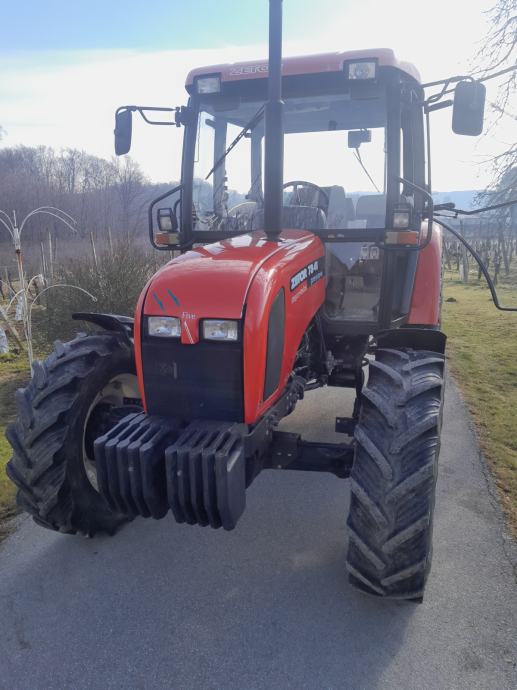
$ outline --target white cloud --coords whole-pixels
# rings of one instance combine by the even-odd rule
[[[78,147],[103,157],[111,157],[113,149],[113,117],[116,106],[129,103],[152,105],[180,105],[185,102],[184,79],[190,68],[205,64],[252,59],[266,55],[266,45],[207,50],[160,51],[144,52],[120,51],[46,55],[29,54],[16,58],[0,57],[0,122],[7,131],[2,146],[44,144],[56,147]],[[487,8],[486,0],[453,3],[437,0],[432,5],[404,0],[389,3],[365,2],[349,4],[322,29],[308,30],[299,39],[285,41],[285,55],[369,47],[392,46],[401,57],[413,61],[421,71],[424,81],[467,70],[469,61],[482,37],[485,25],[482,10]],[[450,128],[451,114],[449,110],[433,114],[434,188],[441,190],[483,186],[488,180],[487,169],[476,165],[476,161],[495,152],[502,141],[513,141],[515,137],[509,129],[511,121],[504,123],[496,138],[474,139],[452,135]],[[153,180],[169,180],[179,178],[182,131],[176,128],[150,127],[135,121],[133,156]],[[294,11],[289,1],[285,11]]]

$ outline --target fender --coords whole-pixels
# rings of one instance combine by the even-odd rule
[[[445,353],[446,342],[447,338],[445,334],[439,330],[434,328],[404,327],[396,329],[388,330],[380,332],[376,335],[377,345],[380,348],[399,348],[404,347],[411,348],[415,350],[427,350],[443,354]]]
[[[439,327],[441,310],[442,276],[442,232],[440,227],[434,223],[432,238],[428,246],[419,252],[418,257],[416,272],[407,324]]]
[[[72,320],[89,322],[98,326],[108,331],[115,331],[124,335],[129,345],[132,347],[132,343],[134,330],[134,319],[130,317],[122,315],[117,315],[101,313],[81,312],[72,313]]]

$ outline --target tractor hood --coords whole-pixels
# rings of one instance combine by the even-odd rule
[[[280,242],[268,241],[263,231],[254,232],[202,247],[196,248],[172,260],[155,275],[148,288],[143,311],[144,315],[167,316],[174,316],[194,321],[205,318],[217,318],[238,319],[242,317],[247,294],[253,279],[264,263],[276,253],[282,255],[298,241],[311,236],[307,231],[283,231]]]
[[[324,268],[324,247],[319,238],[309,231],[290,230],[282,232],[279,241],[269,242],[262,230],[194,249],[172,260],[153,277],[144,291],[137,307],[134,333],[135,357],[141,395],[148,413],[187,419],[206,419],[253,423],[262,413],[273,395],[280,395],[292,370],[294,360],[304,333],[313,317],[324,301],[325,291]],[[239,338],[235,341],[218,342],[203,338],[203,319],[240,320]],[[180,337],[154,337],[147,334],[149,317],[180,318]],[[284,305],[272,328],[275,338],[268,338],[273,302]],[[266,379],[256,372],[265,372],[268,366],[275,377],[264,397],[262,390]],[[272,371],[270,362],[273,355],[284,355]]]

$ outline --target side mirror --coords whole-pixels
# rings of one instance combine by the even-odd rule
[[[477,136],[481,134],[483,130],[484,111],[486,92],[486,88],[482,83],[474,81],[461,81],[456,86],[454,92],[454,97],[452,123],[453,133],[470,136]]]
[[[122,108],[117,110],[115,118],[116,119],[114,132],[115,138],[115,152],[117,156],[127,154],[131,148],[132,130],[132,111],[127,108]]]
[[[358,149],[362,143],[367,143],[371,142],[371,130],[366,129],[362,130],[348,131],[348,148]]]

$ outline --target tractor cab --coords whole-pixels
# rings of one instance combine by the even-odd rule
[[[283,130],[283,187],[281,219],[282,229],[311,231],[325,244],[327,294],[322,316],[329,335],[342,333],[344,324],[362,335],[390,327],[408,316],[416,266],[416,254],[403,251],[419,242],[425,199],[423,92],[415,67],[398,61],[392,50],[382,49],[285,58],[282,63]],[[150,211],[150,236],[155,248],[184,250],[201,243],[209,243],[264,229],[266,109],[268,94],[268,62],[251,62],[204,67],[191,71],[185,83],[189,95],[188,106],[176,109],[175,124],[184,126],[184,137],[181,185],[175,189],[169,207]],[[133,109],[139,110],[150,123],[151,109],[131,107],[117,113],[118,153],[125,152],[124,124]]]
[[[384,238],[388,199],[386,185],[388,175],[399,177],[400,155],[394,160],[387,156],[389,137],[397,139],[397,154],[400,149],[402,109],[406,132],[411,127],[420,134],[419,146],[423,150],[421,112],[410,103],[419,99],[419,86],[414,74],[402,73],[390,51],[375,51],[368,57],[343,54],[284,60],[284,149],[282,226],[286,229],[309,230],[320,236],[326,245],[327,295],[324,316],[330,322],[353,321],[375,323],[378,319],[383,254],[376,243]],[[266,71],[266,65],[248,64],[202,68],[191,73],[187,79],[192,117],[185,134],[184,180],[191,180],[192,216],[181,220],[182,233],[205,238],[264,229],[264,187]],[[412,192],[403,200],[398,189],[392,188],[391,209],[405,207],[413,213],[407,229],[420,227],[421,199],[415,200]],[[400,103],[402,87],[407,91],[407,105],[388,118],[388,100]],[[421,185],[423,181],[423,154],[418,172],[411,166],[410,176]],[[389,67],[379,67],[379,60],[394,64]],[[248,78],[230,79],[239,74]]]

